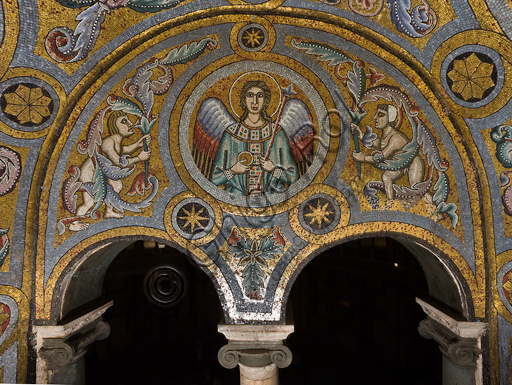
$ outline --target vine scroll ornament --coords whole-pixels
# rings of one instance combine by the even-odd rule
[[[127,7],[137,12],[157,12],[174,7],[180,4],[184,0],[56,0],[63,6],[69,8],[77,8],[88,7],[76,17],[78,24],[74,31],[70,28],[65,26],[60,26],[53,29],[49,32],[45,40],[45,46],[48,53],[54,60],[64,63],[80,61],[87,57],[87,56],[94,47],[102,29],[102,24],[105,20],[107,14],[114,10],[124,7]]]
[[[389,209],[391,201],[397,199],[407,211],[413,207],[424,197],[436,207],[431,216],[446,214],[449,218],[454,229],[458,223],[457,204],[447,202],[450,192],[450,183],[446,172],[449,166],[447,159],[442,159],[434,137],[427,126],[419,117],[419,108],[415,106],[406,94],[397,87],[378,83],[384,80],[386,76],[371,67],[366,71],[367,64],[361,60],[354,60],[341,50],[321,43],[307,42],[294,38],[290,44],[295,48],[315,56],[319,61],[328,62],[328,66],[335,67],[335,75],[344,82],[351,96],[351,100],[347,102],[352,123],[354,148],[354,159],[357,163],[358,177],[361,177],[361,163],[370,163],[385,174],[394,175],[393,184],[386,185],[384,181],[369,181],[364,188],[364,194],[373,209],[379,209],[379,198],[376,191],[386,192],[388,202],[383,209]],[[368,124],[364,133],[358,126],[367,113],[365,104],[376,102],[381,99],[390,102],[390,110],[394,111],[393,122],[395,131],[404,144],[389,156],[380,145],[377,135]],[[415,161],[417,164],[422,153],[426,157],[429,172],[419,171],[412,179],[410,169]],[[404,121],[404,115],[410,123],[413,135],[410,140],[402,133],[398,132]],[[397,186],[394,181],[408,172],[411,186]],[[374,150],[370,156],[362,156],[360,150],[359,139],[365,148]],[[344,63],[350,64],[351,68],[344,75],[341,71]],[[437,172],[437,181],[434,182],[434,176]],[[433,184],[433,193],[429,191]]]
[[[88,159],[80,167],[73,165],[68,168],[69,176],[63,183],[62,194],[64,208],[75,216],[59,220],[57,227],[59,234],[63,234],[68,224],[71,231],[85,230],[90,225],[80,222],[87,218],[100,219],[99,208],[105,203],[107,209],[106,217],[122,218],[124,211],[140,213],[142,209],[150,206],[158,191],[159,183],[157,177],[149,172],[150,144],[151,139],[150,132],[158,120],[158,115],[152,113],[155,95],[163,95],[168,91],[174,80],[172,66],[185,63],[196,58],[207,49],[214,49],[217,44],[216,39],[206,38],[200,41],[172,49],[164,59],[153,58],[136,69],[135,75],[124,83],[122,96],[110,95],[107,99],[108,106],[100,110],[89,124],[86,139],[78,143],[77,150],[80,155],[88,155]],[[127,115],[134,115],[137,120],[133,128],[137,128],[144,135],[136,143],[126,146],[119,145],[122,153],[113,152],[107,145],[107,140],[112,142],[114,135],[102,139],[104,128],[103,123],[107,113],[113,114],[119,111],[116,123],[127,127],[116,126],[118,131],[125,130],[125,137],[131,135],[132,124]],[[122,180],[132,175],[136,168],[135,164],[144,160],[144,171],[136,176],[127,195],[132,196],[136,194],[144,196],[146,191],[151,189],[150,194],[140,202],[129,202],[121,198]],[[135,158],[130,155],[139,148],[143,148],[142,152]],[[82,192],[82,202],[79,206],[77,192]],[[126,117],[123,124],[122,116]]]

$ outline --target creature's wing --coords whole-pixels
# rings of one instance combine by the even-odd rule
[[[359,102],[359,107],[361,107],[365,104],[369,102],[376,102],[381,98],[387,100],[387,101],[396,103],[397,106],[404,109],[408,117],[414,117],[418,115],[419,111],[418,107],[413,105],[410,100],[408,96],[397,87],[388,85],[381,85],[373,87],[366,90],[362,96]]]
[[[97,2],[95,1],[97,0],[57,0],[57,2],[64,6],[68,8],[79,8],[92,5]]]
[[[105,115],[111,108],[110,106],[104,108],[97,113],[91,122],[89,126],[87,131],[86,140],[79,142],[77,146],[77,151],[83,155],[88,154],[92,158],[96,152],[97,146],[101,146],[102,142],[101,134],[103,133],[104,128],[103,123]]]
[[[201,105],[199,109],[195,126],[192,152],[196,165],[207,179],[209,180],[213,169],[213,165],[222,134],[226,128],[236,123],[235,119],[230,114],[222,101],[216,98],[207,98]]]
[[[298,167],[300,177],[304,174],[313,160],[314,125],[310,111],[305,103],[298,99],[294,98],[287,100],[284,106],[280,120],[279,125],[283,127],[289,139],[292,152],[295,161]]]
[[[447,171],[447,162],[442,160],[437,146],[435,137],[432,134],[427,126],[419,119],[417,119],[417,139],[418,143],[422,146],[422,151],[427,157],[427,161],[429,166],[434,166],[437,170],[442,171]]]
[[[117,166],[109,159],[98,152],[96,152],[96,160],[102,173],[109,179],[114,180],[118,180],[126,178],[132,174],[135,169],[133,165],[128,167],[124,167],[128,164],[128,159],[129,155],[126,154],[121,156],[120,163],[123,167]]]
[[[138,12],[157,12],[166,9],[171,8],[176,6],[184,0],[133,0],[128,2],[127,6],[132,9]]]

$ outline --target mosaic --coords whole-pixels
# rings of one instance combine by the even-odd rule
[[[151,153],[151,130],[158,120],[158,115],[153,115],[153,106],[155,95],[162,95],[168,91],[173,81],[172,66],[179,63],[183,64],[198,57],[209,46],[213,47],[217,43],[211,39],[204,39],[199,42],[173,49],[161,60],[155,58],[137,68],[133,77],[126,80],[123,86],[123,96],[111,95],[107,98],[107,105],[96,114],[87,129],[86,139],[78,143],[77,152],[81,155],[87,155],[81,166],[71,165],[68,169],[69,176],[63,183],[62,197],[64,208],[74,216],[61,219],[57,225],[59,234],[63,234],[67,228],[72,231],[80,231],[88,228],[90,224],[81,222],[88,218],[95,220],[103,218],[98,210],[105,205],[104,218],[123,218],[125,212],[140,213],[142,209],[151,205],[159,188],[159,179],[149,172]],[[138,164],[144,165],[144,170],[136,174],[126,195],[131,197],[137,194],[145,198],[134,202],[127,201],[120,194],[123,189],[123,180],[132,176],[137,169]],[[134,129],[138,130],[142,135],[136,142],[126,143],[125,139],[134,134]],[[105,127],[105,121],[108,135],[102,137]],[[77,193],[82,195],[79,204]]]
[[[85,59],[94,46],[99,35],[102,29],[101,27],[106,17],[112,11],[124,7],[128,7],[138,12],[156,12],[177,6],[182,0],[154,0],[150,1],[142,0],[125,0],[117,1],[107,0],[98,2],[94,1],[72,0],[60,0],[59,3],[64,6],[70,8],[79,8],[88,7],[79,14],[75,19],[79,22],[74,30],[66,26],[53,28],[48,34],[45,41],[45,47],[49,55],[55,60],[61,62],[73,62]]]
[[[3,2],[0,78],[0,228],[0,376],[4,382],[32,382],[34,347],[27,333],[31,324],[54,325],[61,319],[61,289],[81,263],[106,243],[126,239],[151,239],[187,251],[215,283],[228,324],[284,324],[286,304],[294,279],[313,256],[337,244],[362,237],[391,236],[428,249],[434,262],[447,266],[459,290],[461,314],[469,321],[489,323],[491,385],[510,381],[510,331],[512,327],[512,110],[510,98],[512,91],[512,3],[477,0],[447,3],[441,0],[232,0],[226,1],[170,0],[132,1],[30,0],[24,3]],[[181,296],[159,291],[159,280],[175,272],[164,268],[145,282],[147,297],[164,307]]]

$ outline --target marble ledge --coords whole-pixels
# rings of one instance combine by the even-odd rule
[[[416,298],[416,302],[420,305],[427,316],[444,326],[461,338],[468,338],[479,339],[488,327],[488,324],[484,322],[468,322],[454,315],[451,316],[447,314],[431,304],[419,298]]]
[[[43,339],[54,338],[65,338],[79,330],[83,327],[93,322],[102,316],[108,308],[110,308],[113,304],[113,300],[99,307],[68,322],[62,325],[48,326],[34,326],[33,330],[36,336],[36,349],[39,349],[42,345]]]

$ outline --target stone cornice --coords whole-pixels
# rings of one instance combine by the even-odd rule
[[[476,339],[480,338],[487,328],[489,324],[482,322],[469,322],[455,319],[428,303],[421,299],[416,298],[416,302],[419,304],[430,319],[434,320],[448,329],[457,336],[463,338],[472,338]]]

